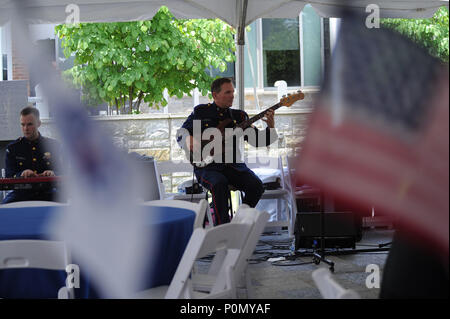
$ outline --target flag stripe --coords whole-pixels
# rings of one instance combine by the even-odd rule
[[[428,177],[421,182],[433,181],[429,186],[437,193],[441,193],[446,181],[443,178],[443,169],[448,168],[448,160],[442,160],[440,165],[436,165],[437,160],[430,160],[420,161],[419,152],[406,148],[402,143],[396,142],[393,138],[388,139],[383,135],[379,136],[378,131],[373,131],[363,126],[349,120],[342,124],[345,128],[346,135],[342,136],[341,129],[331,128],[328,124],[331,118],[327,113],[318,111],[312,124],[312,128],[309,133],[308,140],[305,142],[304,149],[312,148],[310,151],[314,152],[314,148],[326,148],[330,153],[332,152],[346,160],[358,158],[361,164],[371,165],[400,178],[404,177],[405,172],[411,172],[412,175],[416,175],[418,169],[422,166],[426,169]],[[429,157],[430,153],[425,156]]]
[[[435,186],[433,182],[428,179],[425,181],[418,181],[413,167],[408,169],[397,167],[387,171],[385,166],[378,166],[352,158],[344,158],[334,153],[329,153],[326,147],[318,146],[312,150],[316,156],[307,162],[300,161],[299,173],[302,180],[306,180],[317,175],[322,175],[322,180],[328,181],[331,180],[343,184],[339,187],[344,187],[351,193],[363,193],[367,190],[361,190],[360,185],[369,182],[370,193],[370,197],[375,197],[380,196],[390,201],[401,202],[406,195],[423,200],[431,207],[437,208],[436,196],[446,196],[442,189]],[[353,185],[351,181],[358,177],[365,177],[357,184]],[[420,185],[420,189],[412,188],[414,184]],[[316,170],[322,170],[320,174]]]
[[[382,181],[378,183],[368,174],[364,175],[367,178],[361,178],[361,173],[365,174],[365,172],[355,171],[354,166],[350,164],[346,167],[343,165],[335,165],[331,159],[328,163],[321,158],[322,162],[312,161],[302,162],[301,169],[304,173],[299,176],[307,182],[310,180],[315,182],[315,184],[324,190],[333,192],[338,197],[342,197],[370,206],[375,205],[376,209],[385,213],[394,214],[400,217],[410,225],[414,225],[418,229],[425,235],[439,241],[446,240],[448,243],[448,215],[443,214],[444,219],[435,217],[443,212],[448,211],[448,207],[444,208],[433,197],[424,199],[423,188],[411,187],[407,197],[402,200],[392,192],[388,185]],[[315,171],[315,174],[308,174],[307,171]],[[320,170],[321,174],[316,173]]]

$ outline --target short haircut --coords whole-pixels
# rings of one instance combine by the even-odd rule
[[[221,86],[225,83],[232,83],[232,80],[229,78],[219,78],[215,80],[214,80],[211,85],[211,93],[219,93],[221,90]]]
[[[24,108],[23,108],[20,113],[21,116],[25,116],[31,114],[33,114],[39,121],[40,117],[40,114],[38,109],[34,107],[28,106]]]

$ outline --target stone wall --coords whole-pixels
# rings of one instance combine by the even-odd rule
[[[91,118],[112,137],[114,144],[121,148],[144,155],[152,156],[160,161],[170,160],[179,160],[184,158],[184,154],[176,142],[175,137],[176,132],[190,113],[179,113],[175,114],[148,114],[132,115],[96,116]],[[278,143],[266,148],[265,147],[258,149],[258,152],[273,156],[294,154],[306,133],[307,124],[311,111],[309,110],[285,110],[279,109],[276,113],[275,121],[277,130],[279,136]],[[52,120],[46,119],[42,119],[42,123],[40,131],[44,136],[53,137],[58,139],[58,133],[55,128]],[[261,129],[265,127],[265,123],[259,121],[254,124]],[[252,110],[248,111],[250,117],[258,113],[257,111]],[[249,147],[248,151],[252,153],[256,151],[253,147]]]

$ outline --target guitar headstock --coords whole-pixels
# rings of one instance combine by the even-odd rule
[[[304,98],[304,93],[303,93],[299,90],[298,89],[297,93],[291,94],[286,95],[288,96],[283,96],[280,100],[280,105],[289,107],[294,103],[299,100],[305,99]]]

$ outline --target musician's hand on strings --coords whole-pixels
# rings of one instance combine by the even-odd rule
[[[32,177],[37,177],[38,175],[33,171],[29,169],[24,170],[21,174],[21,177],[27,178]]]
[[[48,177],[55,176],[55,173],[51,170],[47,170],[42,173],[38,175],[40,176]]]
[[[264,117],[261,119],[265,122],[266,122],[269,128],[274,128],[274,111],[271,109],[266,112]]]

